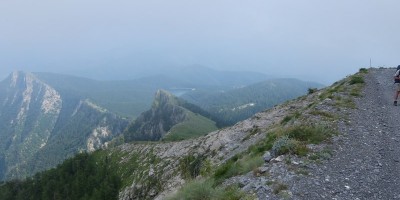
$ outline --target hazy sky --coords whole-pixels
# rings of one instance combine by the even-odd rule
[[[97,78],[125,78],[134,77],[149,69],[154,69],[200,65],[223,70],[246,70],[316,81],[331,83],[357,71],[362,67],[369,67],[371,57],[373,66],[393,67],[400,64],[400,1],[395,0],[221,0],[56,0],[0,0],[0,79],[15,70],[60,72]]]

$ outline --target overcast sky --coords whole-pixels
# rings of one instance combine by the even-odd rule
[[[372,66],[394,67],[400,64],[400,1],[394,0],[264,0],[93,0],[0,0],[0,78],[2,79],[14,70],[58,72],[86,76],[93,78],[128,78],[140,74],[149,69],[154,69],[200,65],[223,70],[244,70],[317,81],[329,84],[357,71],[362,67],[369,67],[372,58]]]

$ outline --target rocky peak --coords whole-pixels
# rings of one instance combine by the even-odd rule
[[[165,106],[165,105],[170,104],[174,105],[178,104],[178,102],[177,98],[170,93],[164,90],[161,90],[161,89],[156,92],[152,107],[154,109]]]
[[[125,138],[127,141],[140,140],[158,140],[162,138],[173,126],[184,121],[187,117],[187,110],[179,105],[179,100],[174,96],[166,91],[162,90],[158,90],[155,95],[155,97],[151,109],[143,113],[137,118],[135,122],[131,124],[125,133]]]

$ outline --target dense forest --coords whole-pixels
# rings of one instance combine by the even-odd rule
[[[74,200],[72,199],[98,200],[102,199],[107,200],[117,199],[119,190],[121,186],[121,180],[114,170],[110,168],[109,161],[107,157],[100,159],[95,155],[91,156],[87,153],[82,153],[72,158],[68,159],[62,164],[55,168],[45,172],[39,173],[25,181],[16,180],[3,183],[0,189],[0,200],[34,200],[41,199],[45,200],[49,199],[56,200]],[[99,153],[98,151],[93,154]]]

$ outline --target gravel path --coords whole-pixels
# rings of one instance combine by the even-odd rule
[[[342,134],[334,140],[334,156],[329,160],[324,162],[315,169],[310,169],[310,174],[307,178],[298,180],[292,189],[293,193],[293,199],[386,199],[400,199],[400,106],[396,107],[392,105],[395,88],[393,84],[392,77],[394,73],[395,69],[369,69],[369,73],[365,76],[366,86],[363,92],[363,96],[355,100],[358,108],[350,112],[349,118],[349,123],[340,127]]]

